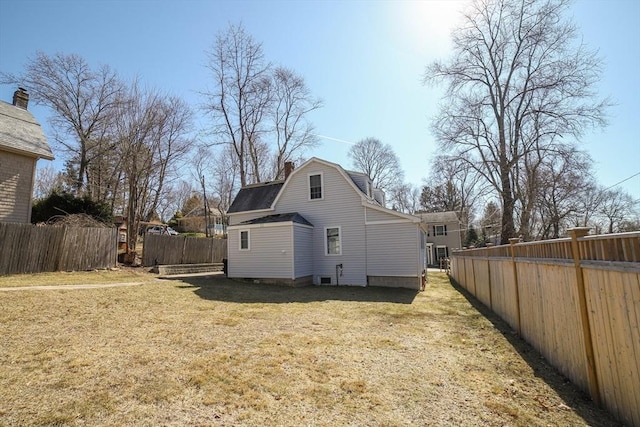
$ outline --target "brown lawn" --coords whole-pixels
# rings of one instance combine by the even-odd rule
[[[478,426],[617,425],[606,412],[599,410],[497,319],[478,310],[440,274],[435,274],[423,293],[395,289],[331,287],[288,288],[240,283],[220,278],[156,281],[132,287],[89,289],[0,291],[0,425],[175,425],[390,426],[457,425]],[[67,275],[60,273],[47,276],[46,283],[59,284]],[[93,278],[89,272],[82,282],[105,283],[110,279],[106,277]],[[25,277],[0,279],[0,287],[11,286]],[[151,275],[137,273],[141,282],[153,279]],[[41,284],[36,274],[30,283]]]

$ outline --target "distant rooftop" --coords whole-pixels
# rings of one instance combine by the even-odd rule
[[[456,211],[448,211],[444,212],[420,213],[416,213],[413,215],[420,217],[424,223],[442,223],[459,222],[459,220]]]

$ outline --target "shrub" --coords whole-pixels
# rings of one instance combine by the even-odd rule
[[[36,201],[33,205],[31,219],[32,223],[47,222],[52,218],[61,215],[84,214],[88,215],[97,220],[110,225],[113,221],[113,216],[110,208],[108,204],[102,201],[96,201],[87,196],[77,197],[67,192],[55,192],[55,191],[44,199]]]

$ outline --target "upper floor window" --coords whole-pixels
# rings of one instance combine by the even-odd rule
[[[323,199],[322,178],[322,174],[316,174],[312,175],[309,175],[309,200],[319,199]]]
[[[437,225],[433,226],[433,235],[436,236],[446,236],[447,234],[447,229],[446,225]]]

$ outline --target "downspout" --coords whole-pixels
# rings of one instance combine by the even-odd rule
[[[368,232],[367,217],[367,207],[363,205],[364,213],[364,228],[365,250],[365,274],[366,286],[370,285],[369,284],[368,265],[368,243],[367,236]]]

